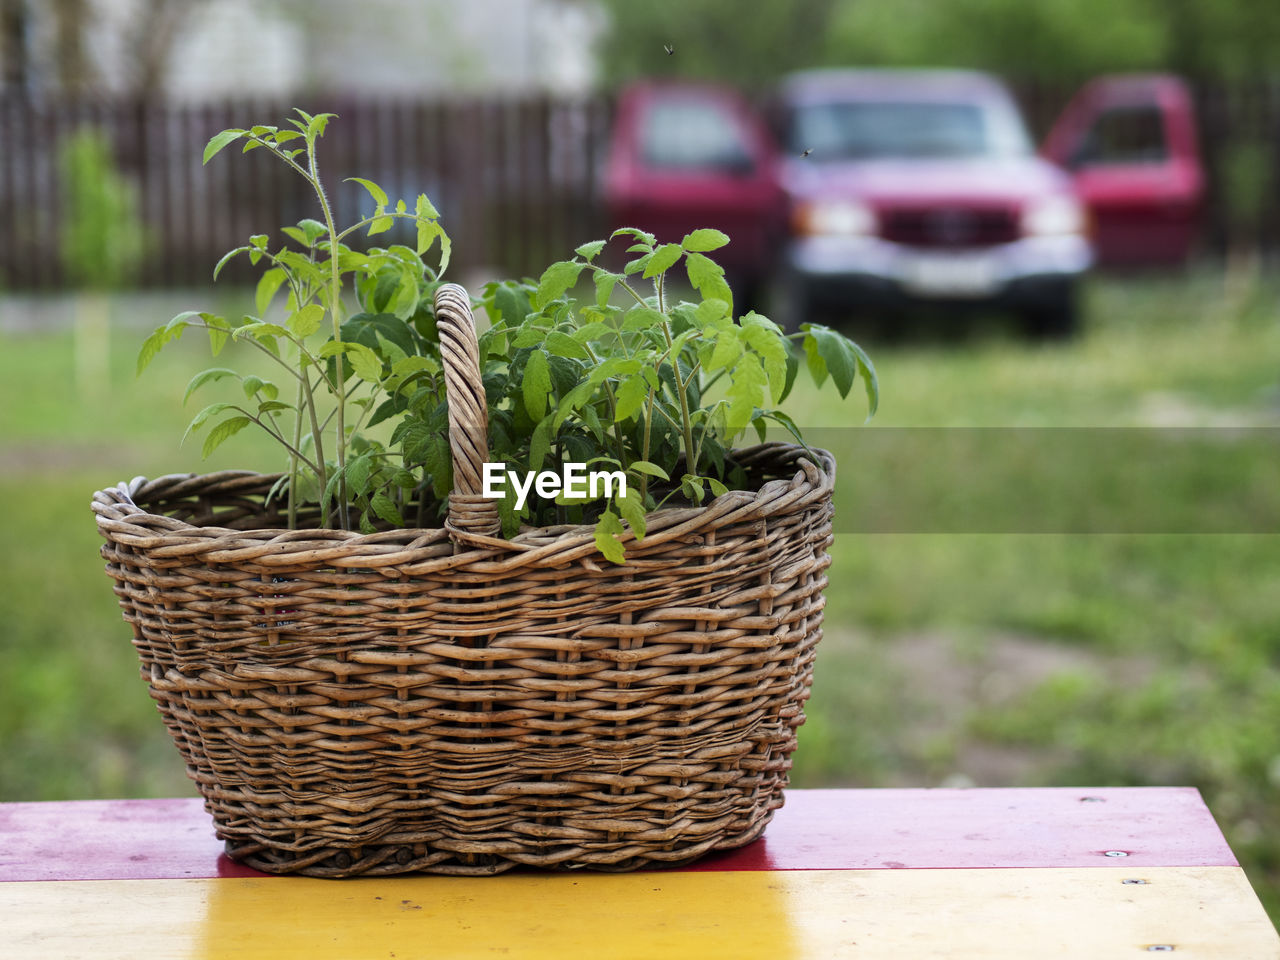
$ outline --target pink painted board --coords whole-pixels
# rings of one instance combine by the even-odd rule
[[[1151,788],[1037,788],[940,790],[892,789],[860,790],[792,790],[762,839],[739,850],[709,856],[684,869],[709,871],[927,868],[1108,867],[1136,870],[1146,867],[1238,865],[1198,792],[1193,788]],[[265,876],[227,860],[199,799],[0,803],[0,881],[96,879],[151,879]],[[1128,856],[1105,856],[1108,850]]]

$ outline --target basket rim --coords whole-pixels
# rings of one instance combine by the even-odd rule
[[[217,563],[248,559],[265,566],[297,566],[301,554],[311,554],[311,559],[345,566],[378,567],[441,556],[441,546],[453,547],[454,559],[480,559],[478,553],[509,556],[513,561],[590,561],[597,551],[594,524],[574,524],[526,528],[510,539],[467,533],[454,527],[400,528],[370,534],[331,528],[265,528],[239,529],[223,526],[200,526],[138,506],[135,500],[168,492],[177,497],[198,495],[201,486],[220,481],[230,487],[222,495],[233,496],[237,487],[255,495],[282,475],[245,470],[229,470],[206,474],[170,474],[150,480],[142,476],[96,492],[91,505],[103,538],[160,555],[185,556],[200,553]],[[771,442],[738,449],[735,453],[753,463],[779,462],[796,469],[792,478],[769,480],[752,490],[731,490],[698,507],[665,507],[646,515],[646,535],[640,543],[647,548],[714,526],[789,513],[830,497],[834,489],[836,460],[828,450],[791,443]],[[629,524],[619,538],[626,548],[638,542]]]

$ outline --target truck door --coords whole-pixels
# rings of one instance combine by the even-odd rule
[[[1067,169],[1073,177],[1080,197],[1090,212],[1097,260],[1104,266],[1145,266],[1180,265],[1187,259],[1197,238],[1203,204],[1203,178],[1192,101],[1186,85],[1175,76],[1106,76],[1090,82],[1071,101],[1045,141],[1041,154]]]

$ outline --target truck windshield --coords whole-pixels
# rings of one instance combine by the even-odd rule
[[[827,161],[872,159],[993,158],[1026,155],[1032,148],[1023,123],[1011,105],[952,102],[844,101],[806,104],[795,109],[791,130],[791,149],[798,154],[808,153],[814,160]]]

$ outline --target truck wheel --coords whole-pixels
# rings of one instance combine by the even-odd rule
[[[1071,339],[1078,333],[1080,322],[1078,299],[1075,284],[1066,283],[1042,302],[1032,307],[1025,308],[1022,313],[1022,323],[1026,334],[1033,339],[1049,341],[1059,341]]]

